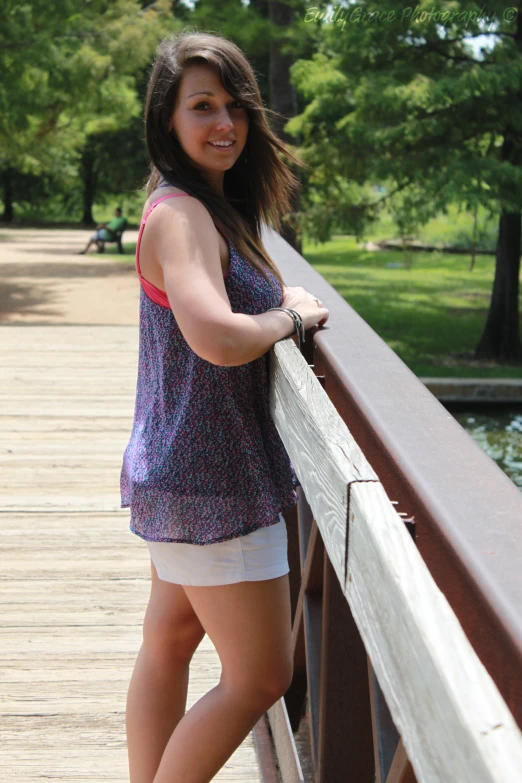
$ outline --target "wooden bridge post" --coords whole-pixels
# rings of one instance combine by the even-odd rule
[[[317,774],[317,783],[345,783],[350,780],[359,783],[374,783],[375,770],[369,690],[367,674],[367,653],[336,574],[325,549],[324,556],[323,609],[321,670],[320,678],[321,688]]]

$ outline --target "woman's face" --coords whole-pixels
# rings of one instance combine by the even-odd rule
[[[223,173],[234,165],[246,144],[249,124],[248,112],[225,91],[215,71],[209,66],[201,64],[193,64],[186,68],[181,78],[176,105],[171,118],[170,128],[174,130],[183,149],[196,165],[205,170],[210,180],[222,194]],[[232,141],[231,145],[221,146],[212,144],[221,141]]]

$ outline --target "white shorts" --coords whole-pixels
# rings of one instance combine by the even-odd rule
[[[289,573],[287,529],[284,517],[281,512],[279,522],[246,535],[223,542],[205,545],[197,545],[184,543],[147,541],[149,553],[161,580],[182,585],[195,586],[225,585],[239,582],[272,579]]]

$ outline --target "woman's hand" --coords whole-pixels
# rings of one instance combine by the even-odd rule
[[[302,318],[305,330],[317,325],[321,326],[325,324],[329,317],[329,310],[324,307],[322,303],[309,293],[302,287],[291,287],[283,286],[283,300],[281,306],[287,308],[295,310]]]

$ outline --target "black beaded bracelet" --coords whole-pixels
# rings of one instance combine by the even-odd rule
[[[295,332],[298,338],[298,347],[301,351],[301,343],[305,343],[305,334],[304,325],[301,317],[298,312],[289,308],[277,307],[269,308],[269,310],[280,310],[289,314],[292,318],[294,322]]]
[[[300,314],[296,311],[289,308],[280,308],[289,313],[292,317],[296,326],[296,333],[298,337],[299,349],[301,346],[301,342],[305,343],[305,334],[304,325]]]

